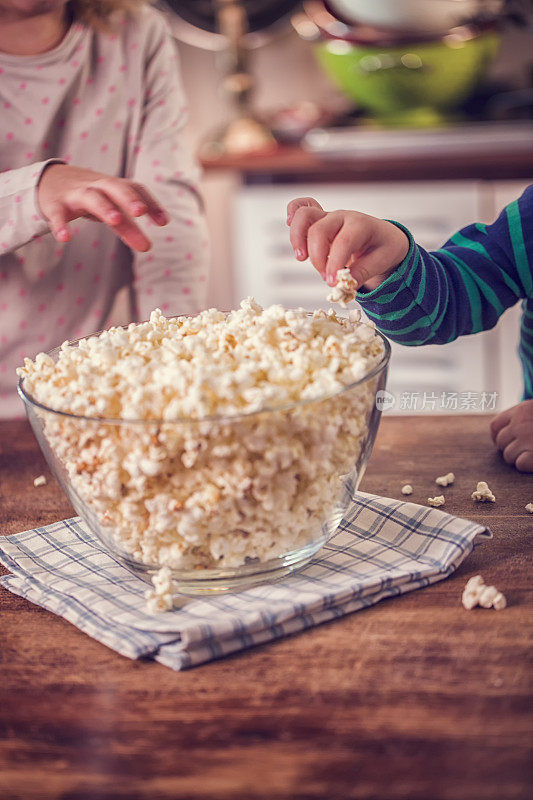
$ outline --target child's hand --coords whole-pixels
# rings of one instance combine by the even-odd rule
[[[521,472],[533,472],[533,399],[528,399],[497,415],[491,422],[490,427],[492,438],[496,445],[503,453],[503,457],[506,462],[515,466]]]
[[[67,242],[71,238],[67,223],[80,217],[85,217],[102,222],[110,227],[130,248],[144,252],[150,249],[151,243],[132,218],[147,214],[161,227],[169,222],[165,212],[145,187],[130,180],[119,178],[64,164],[52,164],[42,173],[37,192],[38,202],[43,216],[48,220],[52,233],[58,242]]]
[[[364,286],[369,290],[375,288],[386,278],[390,271],[401,263],[408,253],[409,241],[401,229],[389,222],[354,211],[341,210],[326,213],[314,198],[299,198],[290,202],[287,209],[287,223],[290,228],[290,240],[297,259],[302,261],[309,257],[313,265],[330,286],[335,285],[337,271],[348,266],[359,287]]]

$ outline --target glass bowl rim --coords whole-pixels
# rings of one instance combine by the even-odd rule
[[[199,425],[206,422],[210,423],[219,422],[232,422],[264,414],[285,412],[314,403],[322,402],[349,391],[369,380],[384,370],[389,364],[391,353],[391,346],[384,334],[372,325],[366,322],[358,323],[372,329],[377,336],[381,339],[384,346],[384,352],[380,361],[364,376],[340,389],[315,397],[297,401],[293,401],[275,406],[265,406],[259,409],[243,413],[207,415],[199,418],[189,417],[178,417],[174,419],[166,420],[158,418],[113,418],[84,415],[54,409],[38,401],[28,392],[23,388],[24,376],[18,379],[17,390],[24,403],[47,412],[64,418],[101,424],[122,425],[177,425]],[[84,339],[93,338],[104,331],[98,331],[91,335],[66,341],[68,345],[72,346]],[[60,345],[45,353],[50,356],[59,352],[64,345]],[[128,326],[116,326],[125,328]]]

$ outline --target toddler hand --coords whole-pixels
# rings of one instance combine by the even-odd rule
[[[401,229],[389,222],[354,211],[341,210],[332,212],[325,212],[318,202],[312,198],[297,198],[289,203],[287,210],[287,223],[290,228],[290,240],[297,259],[302,261],[309,257],[313,265],[330,286],[335,285],[337,270],[348,267],[359,287],[364,285],[367,290],[375,288],[385,279],[392,269],[399,265],[408,253],[409,241]]]
[[[150,249],[151,243],[132,218],[148,214],[160,227],[169,223],[166,213],[144,186],[129,180],[110,176],[82,168],[61,164],[51,164],[42,174],[37,191],[37,198],[42,214],[49,222],[51,231],[58,242],[67,242],[71,239],[68,222],[80,217],[84,217],[102,222],[110,227],[130,248],[144,252]]]
[[[497,415],[491,422],[490,427],[492,438],[496,445],[503,453],[503,457],[506,462],[514,465],[520,472],[533,472],[533,399],[528,399]]]

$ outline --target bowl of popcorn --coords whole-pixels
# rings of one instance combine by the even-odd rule
[[[374,442],[380,415],[374,398],[385,385],[390,348],[383,336],[352,312],[346,317],[323,311],[288,310],[278,305],[263,309],[251,297],[229,314],[212,308],[192,317],[167,318],[156,309],[148,322],[113,328],[87,338],[65,343],[53,352],[38,355],[19,369],[19,390],[31,424],[50,466],[84,523],[114,556],[147,580],[170,575],[177,592],[188,594],[235,590],[280,576],[307,563],[335,531],[362,476]]]

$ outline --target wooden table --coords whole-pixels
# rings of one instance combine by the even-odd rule
[[[128,661],[85,635],[65,621],[0,589],[0,796],[3,800],[96,799],[298,800],[356,798],[387,800],[512,800],[532,797],[530,683],[527,661],[531,600],[526,563],[533,539],[533,519],[523,508],[533,497],[533,480],[503,464],[489,440],[486,417],[458,416],[384,419],[362,489],[398,498],[402,483],[414,484],[413,500],[423,502],[437,492],[433,477],[454,470],[456,484],[444,490],[449,511],[490,525],[495,537],[476,550],[449,580],[308,631],[180,674],[157,664]],[[72,510],[51,476],[25,422],[0,423],[1,534],[13,533],[72,515]],[[459,597],[467,578],[479,572],[507,594],[508,609],[463,611]],[[474,505],[469,496],[479,479],[487,480],[497,497],[496,505]],[[43,472],[50,478],[47,487],[33,488],[33,478]]]

